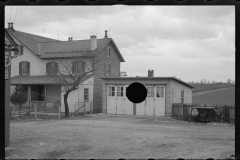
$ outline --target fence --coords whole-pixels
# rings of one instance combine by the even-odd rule
[[[35,114],[35,118],[37,118],[37,114],[55,115],[58,116],[59,119],[61,115],[61,105],[59,101],[54,102],[56,103],[51,102],[41,101],[32,101],[27,105],[23,105],[21,109],[18,105],[15,105],[11,106],[11,115],[14,116],[18,115],[20,109],[21,114]]]
[[[219,122],[234,123],[235,123],[235,106],[233,105],[215,105],[197,104],[186,104],[174,103],[172,109],[172,116],[179,119],[188,120],[191,116],[191,111],[192,107],[215,107],[220,109],[222,114],[220,115],[222,116],[218,117]]]

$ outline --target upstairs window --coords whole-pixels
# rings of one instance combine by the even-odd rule
[[[110,76],[110,65],[105,64],[104,67],[105,76]]]
[[[181,90],[181,102],[183,105],[184,101],[184,90]]]
[[[15,50],[14,55],[20,54],[21,55],[23,55],[23,45],[18,45],[18,51],[16,51]]]
[[[106,57],[108,57],[109,59],[110,55],[110,47],[106,47]]]
[[[20,62],[19,63],[19,75],[30,75],[30,62],[24,61]]]
[[[73,74],[81,74],[85,72],[85,62],[83,61],[75,61],[77,62],[73,62],[72,65],[72,70]]]
[[[47,75],[57,75],[58,73],[58,63],[54,62],[48,62],[50,63],[46,63],[46,67]]]

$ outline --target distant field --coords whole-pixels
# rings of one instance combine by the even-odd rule
[[[192,101],[194,102],[192,103],[203,104],[222,104],[231,105],[235,105],[235,87],[221,91],[213,92],[200,95],[194,96],[193,97]]]
[[[235,86],[234,84],[190,84],[194,87],[196,88],[193,88],[193,93],[198,92],[210,90],[224,88],[236,87]]]

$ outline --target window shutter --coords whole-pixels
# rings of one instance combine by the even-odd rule
[[[58,64],[59,63],[55,62],[55,75],[59,74],[58,73]]]
[[[110,48],[108,48],[108,52],[109,52],[108,54],[110,58],[110,56]]]
[[[110,71],[111,71],[110,66],[109,64],[108,66],[109,68],[109,77],[111,72]]]
[[[106,52],[105,56],[107,57],[108,52],[108,48],[106,46]]]
[[[83,60],[81,68],[82,69],[82,73],[86,72],[85,71],[85,62]]]
[[[28,72],[27,75],[30,75],[30,62],[27,62],[27,68]]]
[[[76,62],[72,62],[72,73],[75,74],[76,70]]]
[[[49,75],[49,63],[46,63],[46,75]]]
[[[21,77],[22,73],[22,62],[19,62],[19,74]]]

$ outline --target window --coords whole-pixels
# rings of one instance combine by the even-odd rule
[[[89,88],[84,88],[84,101],[89,101]]]
[[[30,62],[24,61],[23,62],[19,62],[19,75],[29,75],[30,73]]]
[[[184,90],[182,90],[181,93],[181,102],[183,105],[184,101]]]
[[[122,86],[117,86],[117,96],[119,97],[123,97],[124,89],[124,87]]]
[[[159,98],[164,98],[164,87],[156,87],[156,97]]]
[[[75,74],[81,74],[85,72],[85,62],[81,61],[76,61],[78,62],[73,62],[73,66],[72,68],[73,70],[71,71]]]
[[[106,47],[106,57],[110,57],[110,47]]]
[[[20,54],[21,55],[23,55],[23,45],[18,45],[18,51],[16,51],[15,50],[14,55]]]
[[[50,63],[46,63],[47,73],[47,75],[57,75],[58,71],[58,64],[55,62],[48,62]]]
[[[115,96],[115,87],[113,86],[109,86],[109,96]]]
[[[105,75],[108,76],[110,75],[110,65],[105,65]]]
[[[82,63],[83,62],[77,62],[76,65],[76,72],[77,74],[81,74],[82,72],[82,66],[83,68]]]
[[[151,87],[147,87],[147,97],[154,97],[154,87],[152,85]]]

